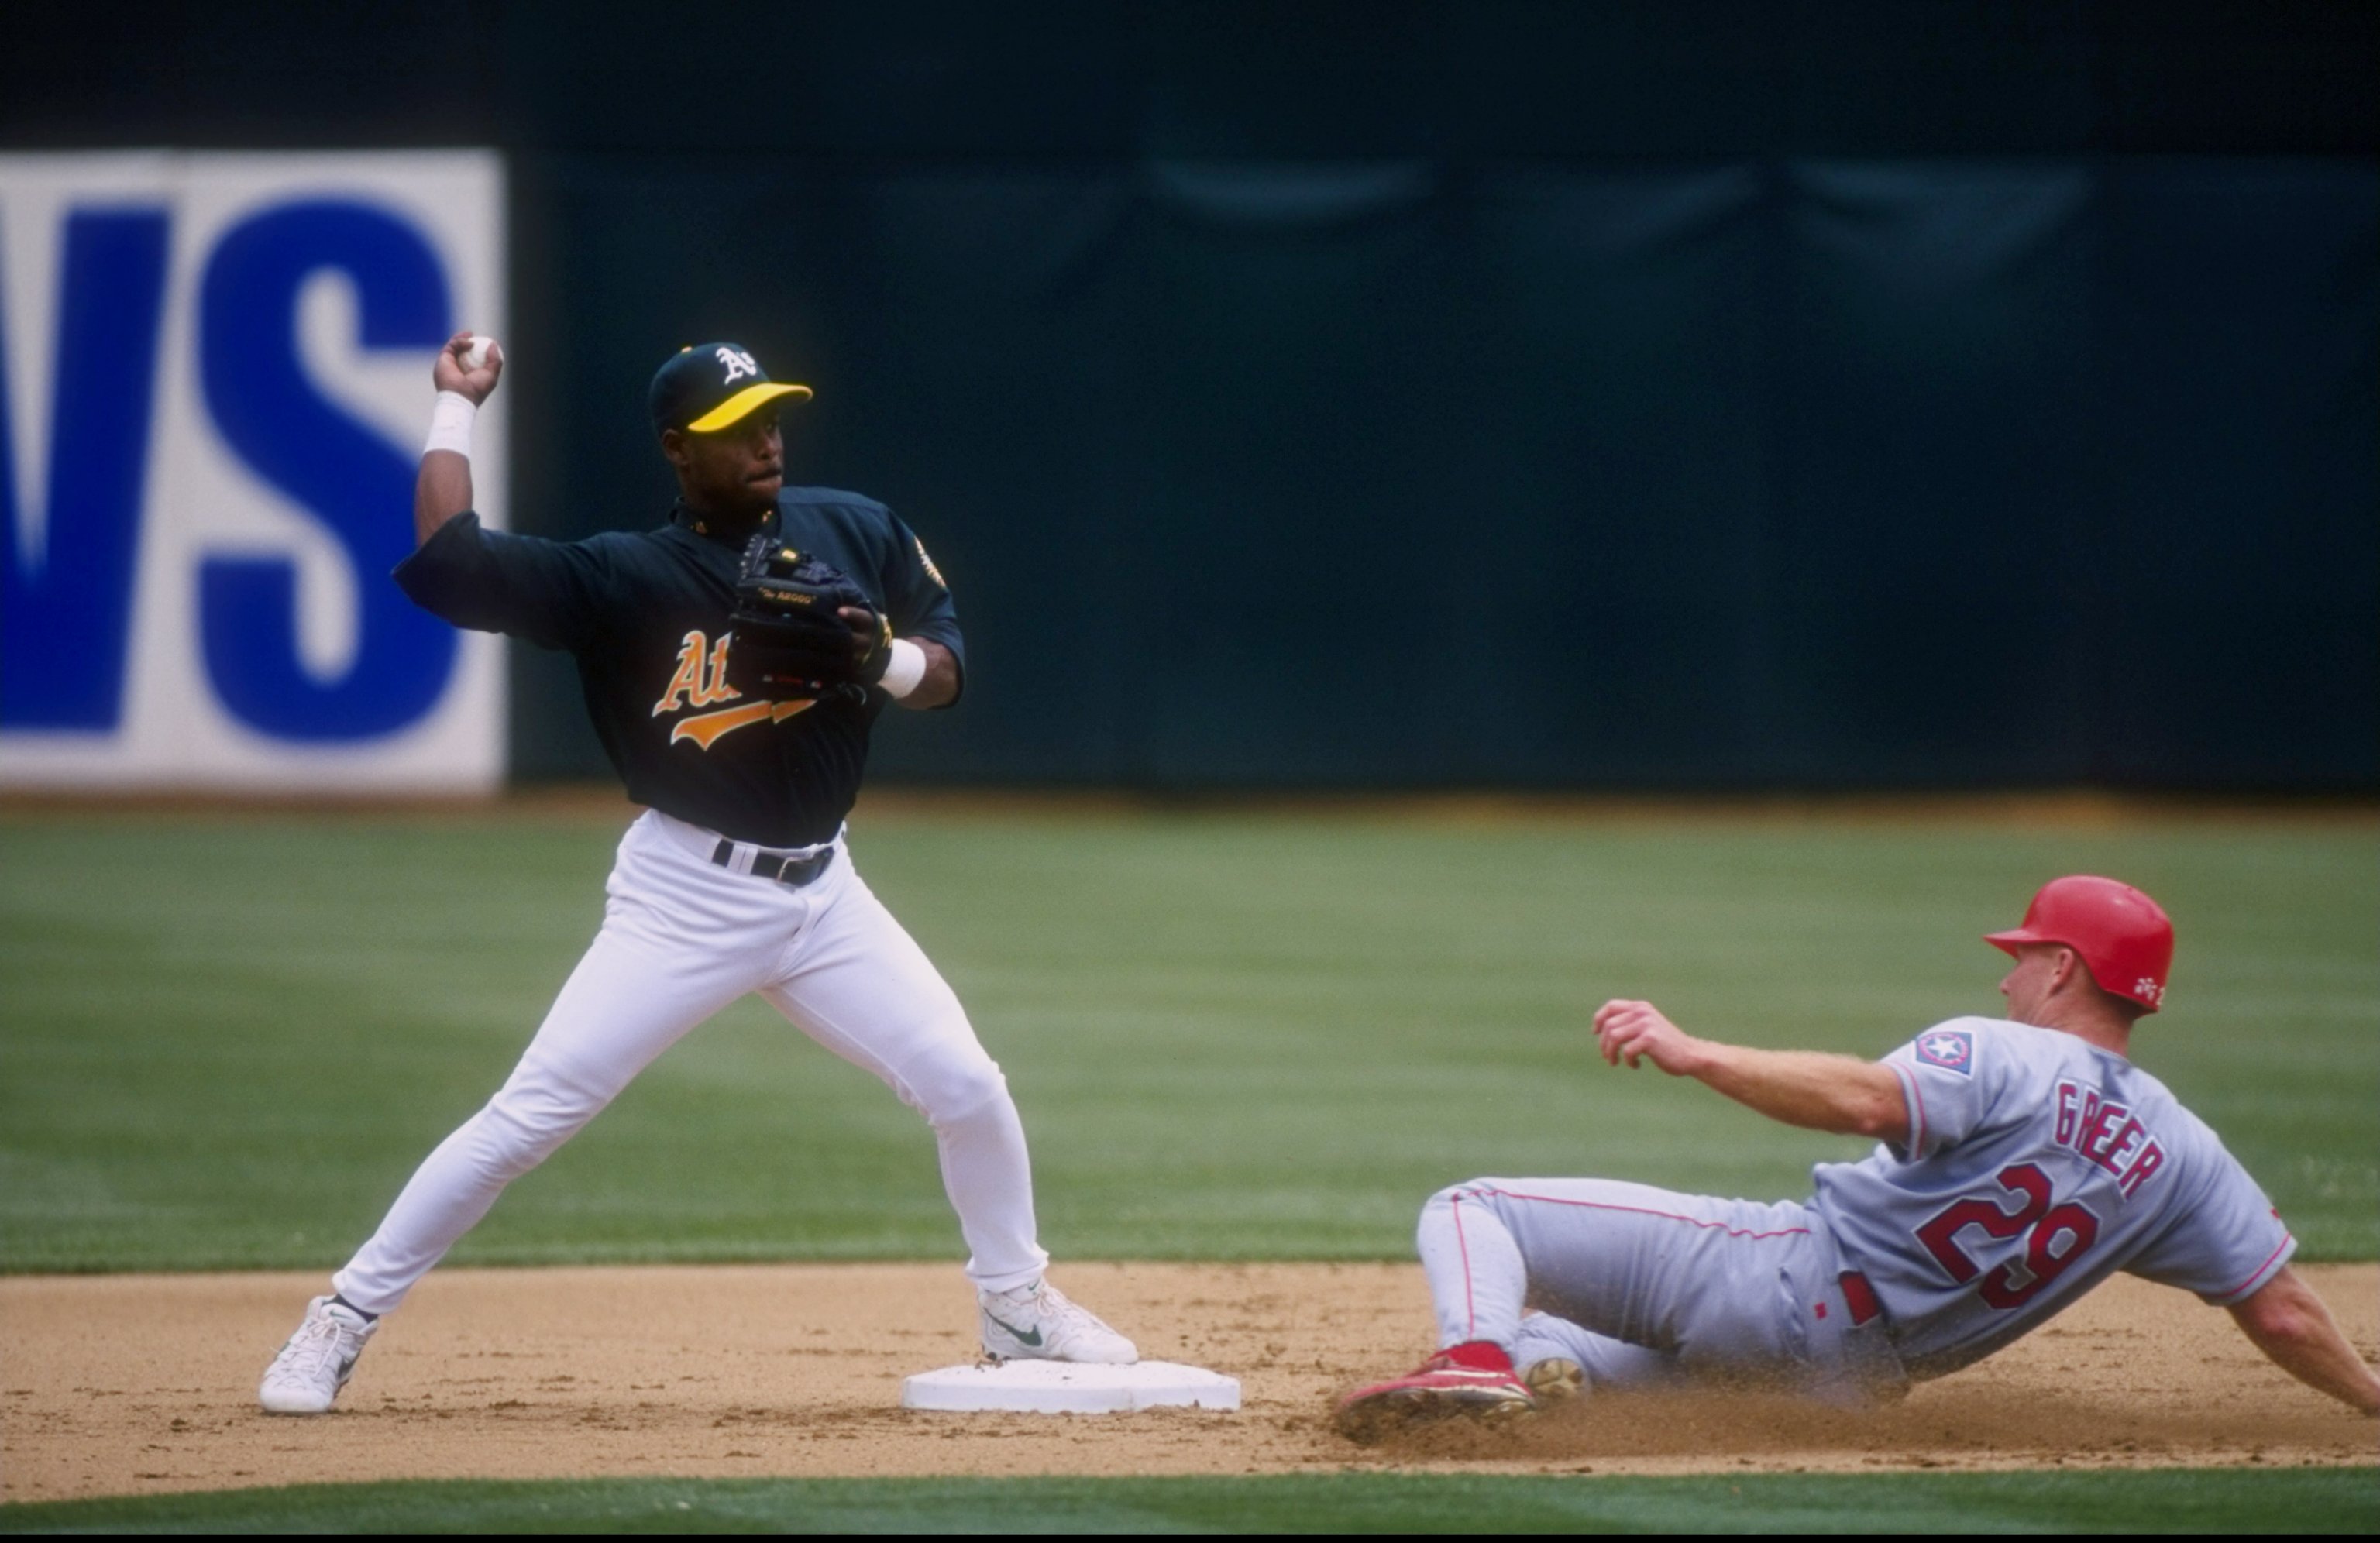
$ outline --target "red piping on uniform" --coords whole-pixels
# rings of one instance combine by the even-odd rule
[[[1468,1257],[1467,1245],[1461,1220],[1460,1209],[1463,1195],[1458,1191],[1451,1198],[1451,1205],[1464,1275],[1466,1300],[1466,1343],[1476,1338],[1475,1330],[1475,1309],[1474,1303],[1472,1274]]]
[[[1925,1156],[1924,1135],[1926,1123],[1921,1086],[1913,1072],[1896,1063],[1888,1063],[1900,1079],[1914,1112],[1914,1123],[1907,1149],[1912,1159]]]
[[[1767,1232],[1752,1232],[1730,1227],[1721,1222],[1643,1208],[1553,1197],[1531,1195],[1499,1189],[1488,1189],[1477,1193],[1494,1194],[1515,1199],[1615,1210],[1683,1221],[1706,1229],[1719,1229],[1731,1236],[1762,1239],[1791,1235],[1808,1235],[1809,1228],[1796,1227]],[[1460,1231],[1458,1212],[1458,1238]]]
[[[2281,1254],[2287,1250],[2294,1241],[2293,1236],[2285,1234],[2284,1242],[2239,1285],[2221,1294],[2227,1299],[2236,1296],[2256,1282]]]

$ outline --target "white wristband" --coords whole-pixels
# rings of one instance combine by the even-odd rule
[[[439,450],[452,451],[469,458],[472,428],[478,406],[461,394],[443,390],[437,395],[431,423],[423,454]]]
[[[882,688],[897,700],[912,693],[923,680],[927,667],[927,659],[921,647],[906,639],[894,638],[889,645],[890,657],[880,683]]]

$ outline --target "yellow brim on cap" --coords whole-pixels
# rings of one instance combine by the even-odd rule
[[[787,396],[810,397],[815,394],[805,384],[783,383],[760,383],[739,392],[702,417],[687,424],[687,430],[697,432],[710,432],[728,427],[765,404]]]

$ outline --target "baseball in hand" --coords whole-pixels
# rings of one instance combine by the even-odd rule
[[[477,371],[486,364],[493,340],[486,335],[473,334],[461,357],[461,364],[466,371]]]

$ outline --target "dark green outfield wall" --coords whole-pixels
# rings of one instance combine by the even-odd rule
[[[791,417],[796,475],[884,496],[924,532],[957,591],[977,662],[963,711],[885,735],[880,765],[916,779],[1191,785],[1898,786],[2058,784],[2374,791],[2380,762],[2380,7],[2356,4],[1282,4],[1041,6],[1020,18],[958,3],[758,8],[707,33],[561,5],[455,6],[331,22],[299,10],[224,39],[205,18],[102,64],[79,44],[55,74],[0,65],[0,122],[15,143],[498,143],[512,152],[517,518],[557,535],[648,520],[667,494],[639,410],[644,378],[678,344],[729,334],[820,394]],[[565,666],[522,660],[516,764],[534,776],[597,767]]]
[[[1165,783],[2369,783],[2379,699],[2380,171],[2354,161],[1784,160],[1656,166],[1438,161],[707,169],[608,155],[572,160],[550,190],[562,292],[610,297],[553,324],[554,362],[581,414],[559,427],[573,522],[620,520],[664,492],[639,425],[638,383],[674,341],[729,334],[808,371],[820,401],[793,417],[804,472],[892,498],[928,536],[957,589],[978,659],[967,711],[889,747],[919,774]]]

